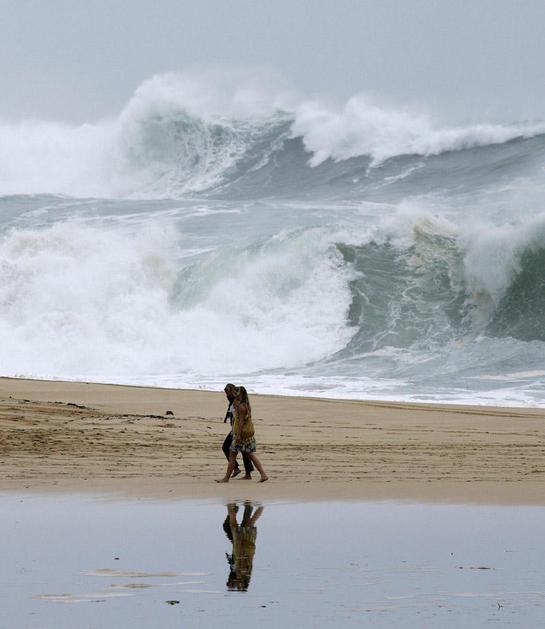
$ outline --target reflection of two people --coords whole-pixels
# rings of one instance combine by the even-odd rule
[[[239,525],[237,518],[238,507],[235,503],[227,504],[228,513],[223,525],[224,530],[227,536],[232,543],[232,555],[226,554],[230,569],[227,585],[228,589],[233,591],[247,591],[250,582],[256,545],[257,528],[256,523],[263,511],[263,506],[258,506],[254,511],[254,506],[250,503],[245,503],[242,519]]]

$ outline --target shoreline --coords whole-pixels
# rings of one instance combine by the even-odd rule
[[[252,394],[259,457],[270,477],[266,484],[234,480],[224,486],[213,483],[224,471],[226,463],[220,448],[228,429],[224,426],[225,398],[222,392],[79,382],[0,378],[0,491],[92,493],[140,498],[172,498],[274,500],[382,500],[485,504],[545,505],[545,409],[355,400]]]
[[[484,409],[507,410],[515,412],[519,410],[530,410],[545,411],[545,405],[533,404],[522,404],[509,405],[460,401],[430,400],[406,400],[393,397],[389,398],[329,397],[325,395],[313,394],[309,392],[293,393],[272,393],[266,392],[249,392],[252,397],[257,396],[283,399],[312,400],[318,400],[336,402],[350,402],[383,405],[407,405],[411,407],[433,408],[438,407],[442,408],[469,409]],[[141,384],[113,382],[94,380],[63,379],[17,376],[0,376],[0,380],[29,382],[30,383],[53,383],[78,384],[164,391],[179,391],[213,393],[221,393],[223,388],[193,388],[189,386],[174,387],[169,385],[151,384]]]

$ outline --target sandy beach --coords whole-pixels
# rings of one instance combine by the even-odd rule
[[[225,463],[220,447],[228,428],[222,422],[226,403],[222,393],[2,378],[0,382],[0,414],[1,490],[81,491],[99,493],[119,493],[130,496],[271,499],[398,499],[415,501],[476,502],[495,504],[545,504],[543,485],[545,470],[545,410],[351,401],[252,395],[259,454],[271,480],[267,484],[234,480],[223,487],[213,482],[224,473]]]

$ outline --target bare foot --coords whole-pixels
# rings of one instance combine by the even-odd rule
[[[240,474],[241,472],[240,468],[235,468],[232,473],[231,476],[231,478],[234,478]]]
[[[251,480],[251,475],[247,474],[246,475],[238,479],[239,480]]]
[[[262,483],[267,481],[268,480],[268,476],[264,475],[266,476],[262,476],[258,482]]]
[[[216,479],[215,482],[218,483],[228,483],[229,481],[229,479],[223,478],[221,479]]]

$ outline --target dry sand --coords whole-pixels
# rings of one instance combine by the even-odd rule
[[[223,393],[0,378],[0,490],[57,491],[80,491],[140,497],[170,497],[309,500],[322,499],[400,499],[418,501],[475,502],[494,504],[545,504],[545,409],[529,409],[350,401],[255,395],[251,398],[260,458],[271,480],[264,484],[236,479],[223,486],[213,482],[224,473],[226,463],[220,448],[228,429],[222,421],[226,405]]]

